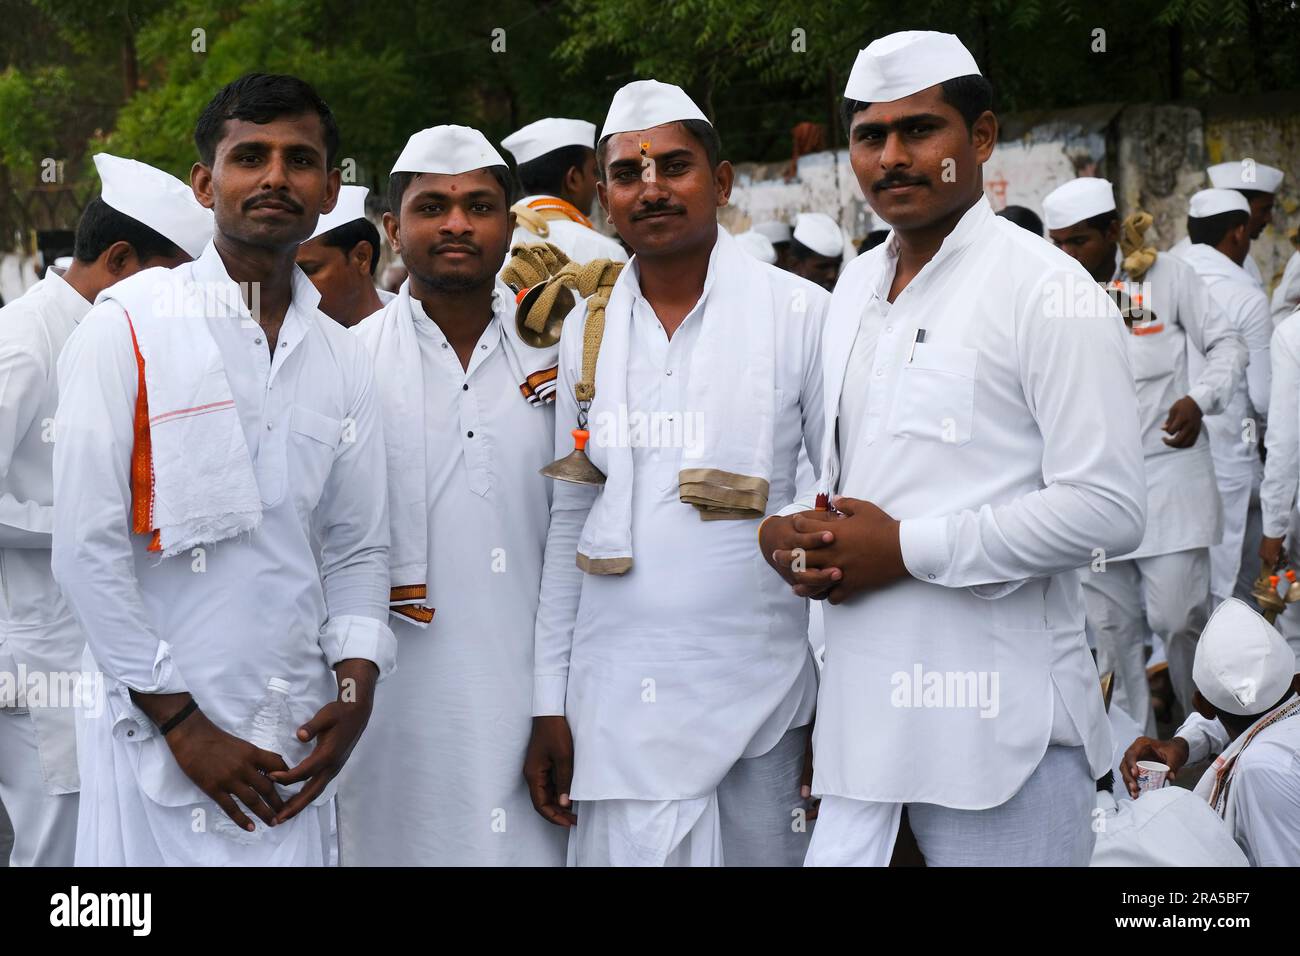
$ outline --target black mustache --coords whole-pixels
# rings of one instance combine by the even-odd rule
[[[915,185],[929,185],[929,178],[922,176],[910,176],[899,174],[888,174],[873,185],[873,191],[880,191],[887,188]]]
[[[636,221],[654,215],[666,213],[681,213],[685,211],[683,207],[664,204],[651,207],[646,207],[631,216],[632,221]]]
[[[273,202],[285,205],[294,213],[301,213],[303,209],[302,205],[286,195],[276,194],[278,195],[259,195],[246,200],[243,205],[243,210],[247,211],[263,203]]]

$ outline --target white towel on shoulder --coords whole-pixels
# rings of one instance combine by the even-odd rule
[[[695,416],[700,426],[694,442],[682,449],[679,489],[680,500],[699,509],[701,519],[754,519],[765,515],[772,468],[776,396],[775,387],[776,314],[766,265],[748,256],[725,230],[719,229],[703,294],[702,328],[691,357],[691,370],[682,413]],[[634,268],[625,268],[611,293],[595,377],[595,395],[590,412],[592,439],[587,448],[592,461],[607,477],[580,535],[577,562],[589,574],[622,574],[632,567],[631,508],[634,478],[632,452],[626,435],[611,434],[601,423],[628,420],[627,376],[636,275]]]
[[[114,300],[126,311],[135,345],[140,384],[136,413],[136,432],[132,460],[132,531],[154,534],[149,548],[168,558],[198,545],[217,542],[257,528],[262,519],[262,503],[247,445],[219,349],[206,324],[214,298],[188,280],[188,270],[157,269],[146,270],[105,290],[96,301]],[[238,287],[230,283],[231,295],[238,297]]]

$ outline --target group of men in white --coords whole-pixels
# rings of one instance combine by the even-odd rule
[[[96,156],[103,187],[79,224],[73,263],[0,311],[0,783],[18,865],[889,865],[904,835],[929,865],[1300,864],[1300,705],[1288,639],[1232,594],[1258,553],[1282,559],[1300,488],[1300,316],[1274,323],[1248,253],[1281,175],[1243,162],[1217,167],[1189,208],[1189,246],[1164,253],[1141,245],[1143,222],[1120,219],[1109,182],[1077,178],[1043,201],[1051,243],[993,214],[981,175],[999,135],[990,85],[955,35],[913,30],[877,39],[857,55],[844,94],[853,173],[890,237],[834,273],[777,268],[773,241],[836,263],[843,234],[829,216],[732,236],[716,223],[734,182],[716,129],[681,88],[641,79],[616,91],[601,130],[580,120],[543,119],[504,139],[522,182],[480,131],[446,124],[412,134],[390,171],[383,239],[365,217],[365,190],[340,184],[337,125],[313,89],[295,77],[251,74],[221,89],[198,119],[190,185],[128,158]],[[1154,738],[1146,644],[1165,654],[1184,723],[1172,740]],[[1139,790],[1138,760],[1179,768],[1214,757],[1195,789]],[[372,277],[384,241],[409,275],[395,295],[376,291]],[[532,318],[539,291],[571,306],[551,337]],[[808,636],[809,601],[824,602],[824,649],[815,655]],[[548,265],[538,282],[518,283],[522,258]],[[596,199],[619,243],[589,220]],[[1099,672],[1114,676],[1109,713]]]

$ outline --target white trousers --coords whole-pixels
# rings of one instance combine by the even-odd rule
[[[1097,641],[1097,663],[1099,672],[1115,671],[1112,706],[1120,706],[1153,737],[1156,729],[1146,674],[1145,639],[1149,629],[1164,642],[1168,657],[1171,683],[1185,712],[1190,712],[1194,688],[1191,675],[1197,639],[1206,621],[1210,576],[1210,560],[1207,548],[1185,550],[1170,554],[1108,563],[1104,571],[1080,570],[1087,617]]]
[[[0,799],[13,827],[14,840],[9,866],[72,866],[74,859],[79,795],[75,793],[54,795],[49,793],[42,770],[35,732],[30,714],[25,710],[1,709],[0,714]]]
[[[1049,746],[1036,769],[1013,797],[999,806],[983,810],[962,810],[921,803],[907,804],[909,823],[927,866],[1088,866],[1096,836],[1091,827],[1096,787],[1083,747]],[[887,866],[891,858],[904,804],[861,801],[828,795],[822,801],[805,866]]]
[[[812,825],[806,822],[807,803],[799,797],[799,782],[807,736],[807,727],[790,729],[767,754],[738,760],[712,794],[695,799],[664,801],[628,800],[578,801],[575,809],[579,822],[569,835],[568,866],[799,866],[803,862]]]

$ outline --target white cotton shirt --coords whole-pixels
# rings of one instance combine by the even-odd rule
[[[84,638],[53,578],[50,565],[53,521],[53,489],[54,417],[58,402],[56,364],[66,341],[92,306],[60,276],[52,271],[41,281],[0,311],[0,672],[13,673],[17,692],[15,700],[0,700],[0,706],[26,706],[22,675],[71,675],[79,672]],[[78,787],[72,702],[47,700],[30,704],[45,786],[50,793],[74,793]]]
[[[1208,433],[1217,476],[1254,477],[1260,468],[1257,441],[1268,413],[1270,380],[1269,341],[1273,331],[1267,297],[1245,270],[1212,246],[1196,242],[1180,254],[1208,287],[1211,298],[1243,340],[1248,351],[1246,368],[1225,408],[1218,414],[1206,415],[1203,424]],[[1193,376],[1199,374],[1198,356],[1192,355],[1190,361]]]
[[[549,517],[551,481],[538,472],[553,459],[554,407],[530,405],[521,394],[502,342],[515,315],[512,300],[495,297],[496,309],[465,370],[438,325],[411,299],[423,372],[428,521],[428,602],[436,614],[426,629],[392,617],[397,643],[397,668],[380,693],[368,728],[343,773],[339,793],[340,858],[342,865],[559,866],[564,864],[566,834],[534,811],[521,771],[530,734],[535,620]],[[384,422],[387,429],[405,427],[403,422]]]
[[[86,635],[88,649],[104,677],[109,720],[91,745],[104,751],[96,762],[129,766],[136,784],[152,802],[167,806],[212,802],[182,773],[154,724],[130,699],[129,690],[162,694],[189,691],[210,720],[231,733],[253,712],[273,676],[289,681],[289,708],[296,722],[304,722],[338,695],[333,665],[346,658],[371,659],[385,675],[393,666],[394,638],[386,623],[388,599],[386,481],[383,439],[368,354],[350,334],[318,310],[319,294],[301,270],[293,268],[292,297],[272,358],[261,327],[250,317],[213,244],[198,259],[178,268],[203,289],[220,290],[205,320],[221,355],[265,509],[260,527],[251,533],[164,560],[146,550],[150,536],[130,534],[130,464],[138,374],[130,329],[122,306],[110,299],[95,306],[69,340],[59,363],[60,402],[54,463],[54,573]],[[292,767],[313,748],[290,739],[283,756]],[[152,836],[130,829],[141,821],[122,820],[124,841],[147,840]],[[214,304],[221,301],[241,304],[224,311]],[[333,796],[332,782],[317,804]]]
[[[515,228],[510,245],[550,243],[560,248],[572,261],[583,263],[597,259],[608,259],[618,262],[626,262],[629,256],[618,241],[580,223],[565,219],[547,220],[548,236],[542,237],[520,225]],[[525,205],[539,199],[555,198],[542,195],[527,196],[520,202]]]
[[[1190,448],[1175,448],[1165,443],[1163,428],[1172,405],[1184,396],[1192,397],[1205,416],[1223,412],[1244,372],[1247,354],[1245,343],[1188,264],[1173,255],[1161,254],[1138,284],[1123,271],[1117,249],[1117,267],[1111,281],[1120,283],[1133,300],[1140,291],[1145,314],[1132,326],[1126,340],[1137,391],[1147,487],[1147,529],[1139,549],[1121,559],[1162,555],[1217,544],[1222,533],[1222,513],[1207,429],[1203,428]],[[1189,378],[1189,356],[1198,370],[1194,378]]]
[[[1300,866],[1300,768],[1300,716],[1294,716],[1279,721],[1259,732],[1240,753],[1232,772],[1226,817],[1232,820],[1233,836],[1246,855],[1251,866]],[[1212,766],[1206,773],[1215,772]]]
[[[1145,528],[1145,481],[1135,393],[1123,323],[1103,291],[1076,261],[993,213],[983,197],[966,212],[934,257],[889,306],[886,300],[897,262],[897,240],[872,249],[849,264],[835,290],[823,344],[830,486],[841,495],[871,501],[900,522],[901,553],[911,576],[825,609],[826,652],[816,721],[814,792],[866,801],[934,803],[959,809],[983,809],[1006,802],[1028,778],[1051,743],[1083,743],[1095,778],[1111,766],[1111,744],[1095,665],[1087,649],[1080,587],[1072,570],[1091,561],[1097,548],[1112,556],[1134,550]]]
[[[556,482],[537,627],[535,715],[567,715],[576,743],[573,799],[678,800],[708,796],[739,757],[765,754],[790,729],[810,721],[816,678],[807,638],[807,606],[766,563],[756,544],[758,520],[702,520],[696,508],[679,500],[681,446],[633,447],[632,540],[636,542],[635,566],[624,575],[589,575],[575,565],[577,542],[595,496],[594,488]],[[768,514],[794,500],[797,460],[806,437],[814,461],[819,460],[822,410],[819,347],[827,294],[806,280],[759,263],[769,282],[775,316],[775,385],[777,396]],[[702,297],[670,339],[635,282],[628,370],[628,414],[684,415],[693,348],[712,310],[729,307],[714,294],[712,263]],[[564,323],[557,393],[556,454],[570,453],[576,410],[572,387],[580,372],[585,306],[582,302]]]
[[[1243,867],[1250,865],[1222,820],[1204,801],[1188,790],[1173,786],[1141,794],[1137,800],[1118,799],[1109,793],[1099,790],[1091,828],[1097,834],[1090,867],[1162,867],[1166,866]]]
[[[1261,270],[1251,255],[1247,254],[1241,268],[1260,289],[1264,291],[1264,282]],[[1185,257],[1186,252],[1194,246],[1189,237],[1185,236],[1171,248],[1170,252],[1180,257]]]
[[[1283,320],[1272,333],[1270,350],[1271,376],[1270,407],[1273,411],[1265,438],[1267,451],[1260,490],[1260,499],[1264,535],[1271,537],[1285,536],[1293,519],[1300,483],[1300,312]]]
[[[1281,279],[1272,294],[1271,308],[1273,323],[1278,324],[1300,307],[1300,249],[1291,255],[1287,262]]]

